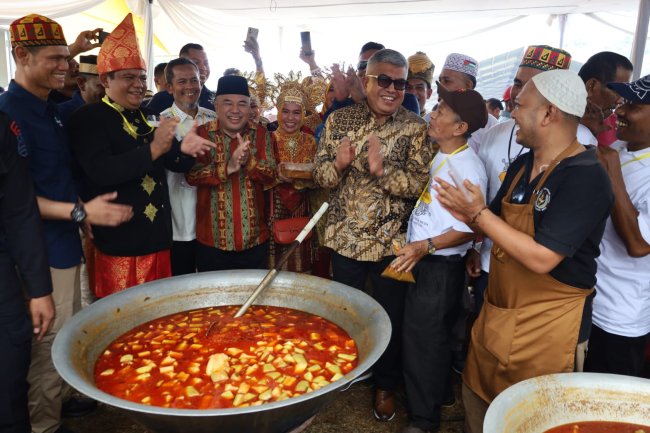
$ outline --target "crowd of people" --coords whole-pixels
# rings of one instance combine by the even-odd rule
[[[92,292],[99,299],[151,280],[203,271],[273,268],[288,249],[287,231],[295,233],[326,200],[331,206],[312,237],[292,253],[282,269],[310,273],[368,291],[387,312],[393,329],[388,347],[373,368],[374,418],[388,423],[396,414],[396,390],[404,388],[410,424],[401,433],[437,432],[445,406],[454,405],[453,370],[461,371],[466,433],[480,433],[488,404],[508,386],[531,377],[557,372],[586,371],[642,376],[650,326],[650,76],[630,83],[633,66],[625,56],[610,52],[595,53],[576,73],[569,71],[571,54],[547,45],[529,46],[503,99],[486,99],[476,91],[479,63],[468,54],[450,53],[434,82],[435,66],[423,51],[407,57],[374,41],[362,46],[356,68],[318,67],[313,51],[300,51],[310,73],[265,76],[258,44],[253,38],[243,45],[255,61],[256,71],[247,75],[234,68],[225,71],[214,92],[204,86],[211,73],[206,52],[199,43],[187,43],[176,58],[155,68],[157,93],[147,96],[147,66],[140,52],[131,14],[99,44],[100,29],[83,32],[69,45],[59,23],[35,13],[18,19],[9,26],[16,74],[0,98],[0,310],[0,338],[7,353],[0,361],[0,432],[67,433],[61,414],[85,413],[95,403],[71,394],[51,363],[51,343],[63,324],[79,310],[82,259]],[[464,300],[471,293],[476,303],[469,315]],[[272,122],[263,114],[273,106],[278,118]],[[77,56],[99,46],[99,55]],[[432,112],[425,109],[432,96],[437,102]]]

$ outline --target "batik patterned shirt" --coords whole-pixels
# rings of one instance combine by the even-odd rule
[[[392,239],[404,236],[409,216],[415,201],[428,182],[428,168],[434,154],[433,146],[426,133],[426,124],[419,116],[401,107],[382,124],[378,124],[367,103],[363,102],[335,111],[327,120],[317,154],[314,180],[319,186],[331,189],[324,244],[343,256],[362,261],[377,261],[392,254]],[[374,131],[380,140],[382,148],[384,175],[378,178],[370,174],[368,164],[368,135]],[[334,165],[337,150],[341,139],[347,136],[356,148],[356,157],[342,173],[338,173]]]

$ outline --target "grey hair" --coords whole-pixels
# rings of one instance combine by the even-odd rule
[[[368,68],[372,67],[380,63],[387,63],[397,67],[409,67],[406,58],[400,53],[394,50],[390,49],[383,49],[374,53],[370,58],[368,62]]]

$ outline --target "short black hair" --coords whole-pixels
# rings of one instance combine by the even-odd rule
[[[239,69],[235,68],[229,68],[225,70],[223,74],[225,76],[230,76],[241,75],[241,71]]]
[[[192,65],[196,69],[198,74],[198,68],[195,63],[188,59],[183,57],[179,57],[181,58],[174,59],[167,63],[164,71],[165,73],[165,78],[167,83],[171,84],[173,80],[174,75],[173,70],[176,66],[185,65]]]
[[[617,53],[607,51],[603,51],[593,55],[583,64],[578,73],[578,74],[585,83],[590,79],[594,78],[602,83],[606,83],[614,81],[616,76],[616,72],[619,67],[629,71],[633,71],[633,66],[629,59],[624,56]]]
[[[490,98],[485,102],[488,104],[489,108],[493,110],[497,108],[501,110],[505,109],[504,108],[504,107],[500,100],[496,98]]]
[[[165,67],[166,67],[168,63],[164,62],[156,65],[154,69],[154,77],[157,78],[161,77],[165,72]]]
[[[204,51],[204,49],[201,44],[193,43],[188,43],[181,48],[179,52],[179,57],[184,57],[184,56],[189,54],[189,51],[193,49],[195,50]]]
[[[381,50],[385,48],[386,47],[382,44],[375,42],[370,41],[364,44],[361,49],[360,54],[359,52],[360,55],[367,51],[372,50]]]

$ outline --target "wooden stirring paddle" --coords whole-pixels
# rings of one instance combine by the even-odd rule
[[[309,221],[302,231],[298,235],[294,241],[290,244],[288,248],[276,264],[274,268],[269,271],[254,291],[234,316],[236,318],[241,317],[264,289],[270,284],[293,251],[299,246],[309,233],[311,230],[324,214],[330,205],[326,202],[324,202],[318,211]]]

